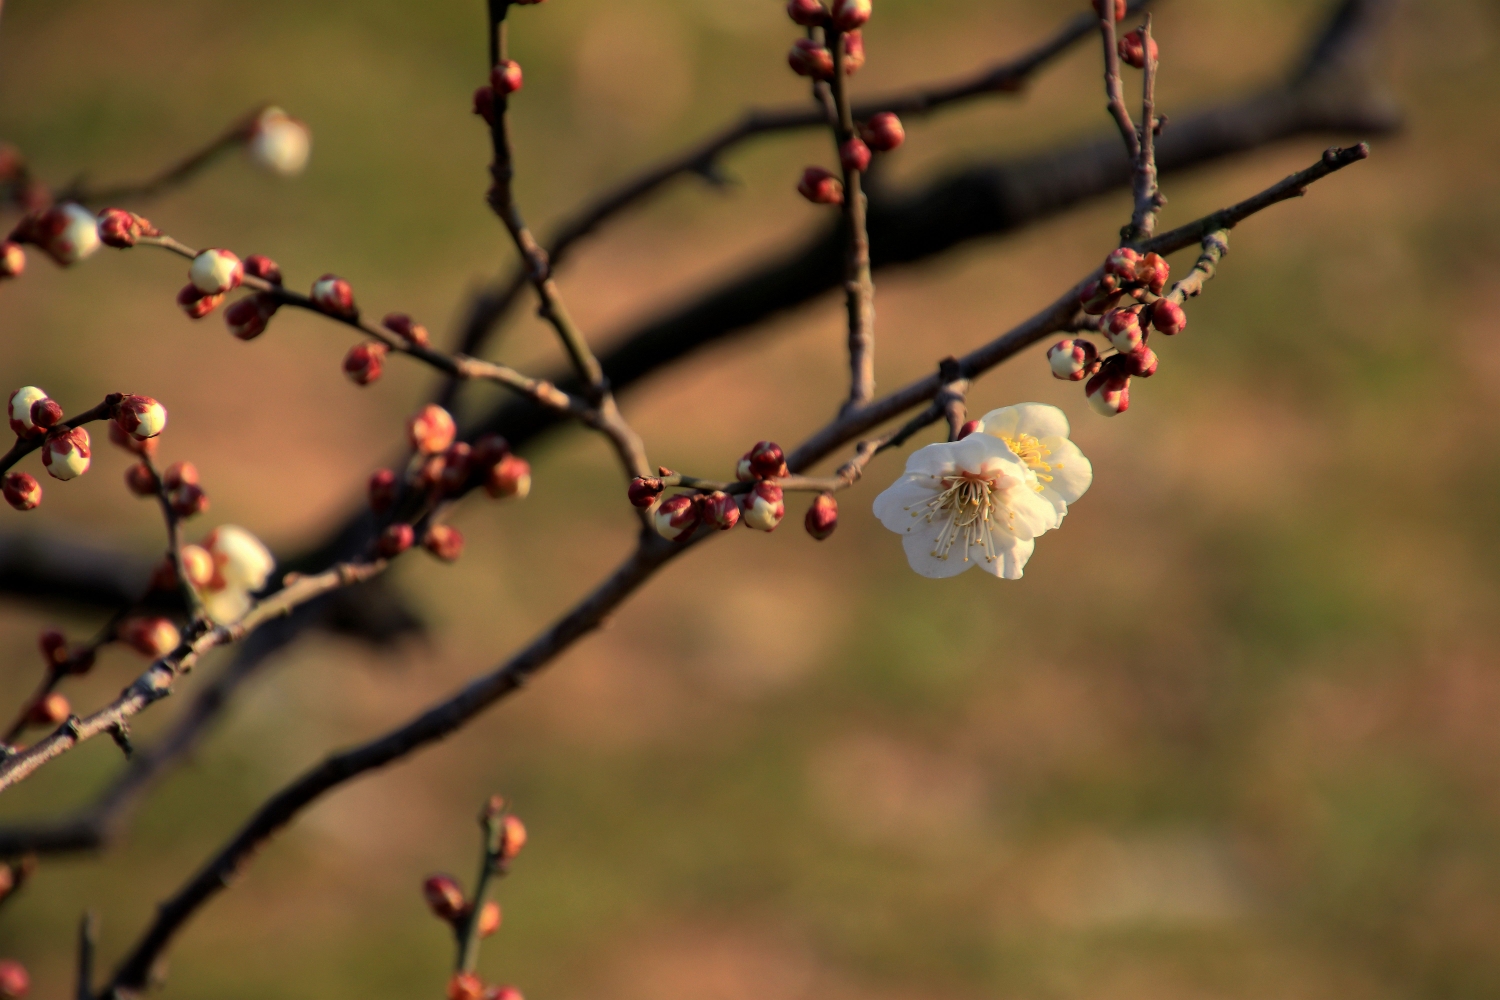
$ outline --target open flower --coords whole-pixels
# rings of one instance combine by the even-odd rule
[[[1039,404],[1024,404],[993,411],[981,421],[981,431],[959,441],[929,445],[910,455],[904,475],[875,500],[874,513],[888,529],[901,534],[908,561],[915,571],[930,578],[948,578],[975,566],[1006,579],[1020,579],[1038,536],[1060,525],[1067,506],[1087,489],[1092,477],[1090,464],[1067,438],[1067,420],[1057,408]]]
[[[222,525],[209,534],[200,547],[211,558],[213,570],[211,578],[198,588],[205,610],[212,619],[221,624],[231,624],[244,616],[253,605],[253,594],[265,587],[275,567],[274,557],[256,537],[244,529],[233,525]],[[184,564],[190,578],[201,573],[200,569],[189,564],[185,547]]]

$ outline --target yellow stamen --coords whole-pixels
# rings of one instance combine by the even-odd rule
[[[1023,433],[1015,436],[1002,435],[1001,438],[1015,455],[1036,473],[1036,478],[1044,483],[1053,481],[1054,477],[1044,474],[1053,471],[1054,466],[1045,461],[1051,454],[1051,450],[1043,446],[1038,438],[1032,435]],[[1055,468],[1061,468],[1060,462]]]
[[[986,562],[994,562],[999,557],[994,534],[1003,511],[1007,530],[1013,526],[1015,514],[1003,501],[1003,491],[996,479],[965,472],[956,475],[946,476],[941,479],[942,491],[917,509],[905,508],[915,517],[923,517],[929,524],[940,518],[945,518],[930,555],[946,560],[954,546],[961,540],[964,561],[969,561],[969,551],[971,547],[981,551]]]

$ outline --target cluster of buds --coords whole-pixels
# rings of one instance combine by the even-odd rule
[[[0,963],[0,1000],[22,1000],[29,992],[31,984],[30,977],[26,969],[20,962],[4,958]]]
[[[24,254],[19,254],[19,244],[30,243],[39,247],[60,266],[70,266],[90,256],[98,250],[101,244],[99,224],[94,214],[76,203],[63,203],[26,216],[14,230],[5,245],[16,249],[6,251],[5,256],[11,260],[6,269],[12,277],[24,271]]]
[[[240,340],[249,341],[263,333],[280,304],[275,295],[267,292],[258,292],[238,300],[225,310],[226,325],[233,336]],[[259,254],[246,257],[243,262],[243,273],[260,279],[277,286],[282,285],[282,273],[275,261]]]
[[[501,925],[502,915],[498,902],[469,900],[458,882],[452,875],[438,874],[428,877],[423,884],[423,896],[431,912],[450,927],[462,942],[471,929],[477,939],[484,939],[495,933]],[[480,818],[486,833],[485,864],[489,873],[504,873],[527,842],[525,825],[516,817],[506,813],[504,800],[496,795],[490,799]],[[449,981],[446,993],[449,1000],[522,1000],[521,993],[512,986],[487,985],[472,973],[460,970]]]
[[[26,386],[13,391],[9,398],[8,413],[11,429],[20,438],[29,438],[42,436],[61,420],[64,412],[60,405],[50,398],[43,389],[33,386]]]
[[[522,89],[524,78],[522,69],[519,63],[505,58],[492,68],[488,84],[477,88],[473,95],[473,113],[482,117],[487,124],[493,126],[495,109],[499,101]]]
[[[209,506],[209,500],[199,483],[199,472],[192,462],[182,461],[170,465],[162,474],[162,487],[172,510],[178,517],[187,518],[203,513]]]
[[[310,155],[311,135],[306,124],[292,117],[278,107],[266,107],[252,124],[247,139],[247,153],[252,163],[272,173],[283,176],[293,176],[304,170]]]
[[[834,79],[834,59],[832,51],[821,41],[803,37],[795,41],[788,53],[788,65],[797,75],[825,81]],[[845,75],[851,75],[861,69],[867,59],[861,31],[853,30],[840,35],[844,56],[843,63]]]
[[[202,601],[209,616],[218,624],[231,624],[244,616],[254,604],[252,595],[265,587],[275,567],[275,559],[267,548],[249,531],[233,525],[222,525],[212,531],[200,544],[183,546],[181,552],[183,573]]]
[[[141,237],[157,237],[161,233],[145,218],[123,209],[115,208],[107,208],[98,215],[99,239],[107,246],[122,249],[134,247]]]
[[[1154,38],[1149,40],[1149,46],[1145,45],[1146,39],[1142,29],[1136,29],[1121,37],[1117,44],[1118,57],[1125,63],[1136,69],[1144,69],[1147,64],[1149,47],[1149,60],[1153,65],[1159,60],[1159,48]]]

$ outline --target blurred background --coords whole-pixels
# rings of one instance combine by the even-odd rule
[[[440,997],[453,954],[419,887],[434,870],[473,878],[477,808],[492,791],[508,795],[533,837],[499,892],[506,923],[485,948],[480,972],[540,1000],[1465,997],[1500,995],[1500,529],[1494,264],[1500,260],[1500,9],[1486,0],[1427,0],[1400,14],[1387,59],[1407,130],[1374,143],[1374,157],[1238,228],[1230,257],[1123,417],[1105,421],[1032,350],[975,386],[971,411],[1034,399],[1063,407],[1097,477],[1060,532],[1043,537],[1023,581],[918,579],[868,507],[905,458],[882,455],[822,545],[801,532],[802,500],[774,536],[739,531],[683,558],[526,691],[440,745],[325,798],[260,854],[238,884],[200,914],[172,951],[166,997]],[[331,270],[349,278],[367,312],[410,311],[446,339],[468,294],[511,264],[514,254],[484,204],[488,141],[468,96],[485,74],[482,3],[11,0],[0,28],[0,130],[49,182],[130,180],[177,158],[264,98],[311,123],[315,147],[305,176],[273,179],[236,157],[141,211],[182,241],[274,256],[296,288]],[[101,912],[106,970],[170,893],[261,799],[329,751],[383,731],[504,657],[591,587],[629,548],[633,524],[607,449],[572,430],[537,449],[534,494],[521,505],[471,500],[458,516],[469,552],[452,568],[415,553],[394,571],[400,590],[432,623],[431,636],[382,650],[313,633],[251,684],[205,747],[149,797],[124,842],[101,855],[49,858],[0,915],[0,955],[27,963],[39,998],[71,996],[74,928],[85,907]],[[40,258],[0,292],[0,387],[40,384],[73,412],[113,389],[155,395],[172,411],[161,457],[196,462],[214,505],[195,530],[236,522],[291,553],[345,518],[431,380],[398,358],[378,385],[358,390],[339,373],[344,330],[285,310],[253,344],[232,340],[218,315],[194,324],[173,303],[186,268],[166,253],[105,251],[66,273]],[[539,231],[589,193],[758,105],[804,98],[782,55],[795,33],[775,0],[560,0],[514,13],[513,48],[527,75],[514,115],[522,202]],[[832,160],[825,135],[758,141],[729,157],[727,193],[684,181],[586,246],[561,276],[572,310],[597,343],[807,231],[824,218],[792,189],[804,164]],[[759,438],[795,443],[830,416],[844,391],[842,304],[834,296],[658,375],[625,402],[657,463],[714,476]],[[1100,261],[1129,210],[1123,191],[1005,240],[983,241],[879,279],[879,383],[889,390],[1025,318]],[[1278,79],[1330,5],[1287,0],[1216,4],[1161,0],[1161,106],[1171,115]],[[1106,130],[1093,41],[1045,70],[1025,96],[986,99],[919,122],[889,164],[892,184]],[[879,0],[856,93],[867,95],[983,65],[1041,40],[1078,6],[1041,0]],[[162,546],[157,510],[123,491],[124,454],[101,445],[84,480],[55,484],[22,526],[151,556]],[[1168,227],[1254,192],[1314,159],[1333,138],[1295,141],[1166,180]],[[57,815],[92,798],[123,766],[111,742],[98,739],[0,798],[0,822]],[[0,711],[8,717],[39,677],[36,633],[53,624],[85,636],[104,616],[9,601],[0,612]],[[547,329],[526,316],[495,345],[494,357],[539,372],[560,360]],[[65,691],[81,709],[106,701],[143,666],[114,650]],[[140,719],[145,742],[188,703],[184,695]]]

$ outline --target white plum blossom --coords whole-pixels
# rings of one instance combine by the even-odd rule
[[[991,411],[980,422],[980,430],[959,441],[928,445],[909,456],[904,475],[874,501],[874,514],[887,528],[902,535],[908,562],[917,573],[932,578],[949,578],[975,566],[1005,579],[1020,579],[1039,535],[1060,526],[1069,505],[1085,493],[1092,481],[1092,465],[1068,438],[1069,426],[1061,410],[1044,404],[1027,403]]]
[[[253,606],[253,594],[265,587],[275,567],[275,560],[267,548],[249,531],[233,525],[220,525],[201,544],[212,560],[213,576],[197,590],[209,617],[219,624],[231,624],[242,618]],[[188,566],[185,551],[184,563],[190,577],[196,576],[195,567]]]
[[[311,141],[310,132],[306,125],[277,107],[268,107],[261,113],[250,134],[248,150],[251,161],[270,172],[284,176],[292,176],[300,173],[305,167],[309,158]]]

